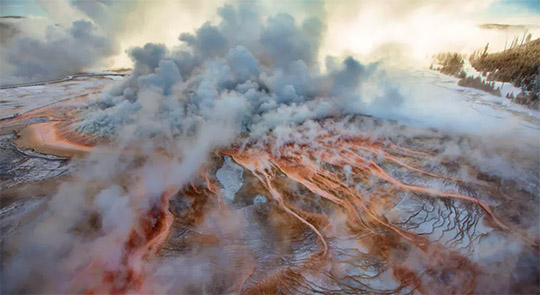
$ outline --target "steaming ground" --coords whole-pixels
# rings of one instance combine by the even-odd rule
[[[255,293],[261,282],[287,271],[290,267],[305,268],[305,258],[321,249],[317,238],[307,229],[287,232],[295,222],[279,212],[271,195],[262,188],[259,180],[227,156],[214,155],[204,161],[216,187],[213,193],[198,185],[203,180],[194,175],[190,181],[199,191],[186,191],[171,198],[169,208],[175,219],[169,236],[149,268],[157,273],[146,278],[141,292],[179,292],[221,294],[225,292]],[[14,165],[22,178],[15,178],[4,173],[7,182],[15,180],[18,184],[3,186],[2,224],[5,262],[3,276],[8,291],[37,293],[27,282],[36,282],[54,292],[61,292],[77,267],[67,265],[66,273],[45,271],[33,262],[58,267],[57,260],[63,247],[102,251],[99,245],[113,238],[117,239],[128,233],[135,209],[147,202],[131,204],[123,194],[133,190],[140,178],[148,192],[159,192],[169,177],[159,177],[177,168],[170,164],[170,157],[163,160],[148,153],[144,156],[96,153],[83,160],[72,160],[70,172],[76,180],[56,180],[57,175],[66,173],[65,166],[50,166],[61,164],[62,159],[44,156],[44,164],[32,164],[29,152],[24,152],[29,155],[25,163]],[[331,142],[340,142],[342,138],[361,136],[392,142],[414,149],[437,151],[438,157],[421,160],[429,170],[469,181],[478,177],[490,187],[507,190],[508,185],[516,189],[507,192],[512,200],[502,198],[496,193],[472,187],[469,193],[486,202],[495,209],[495,214],[515,229],[526,230],[531,238],[538,237],[536,196],[540,187],[537,153],[524,146],[508,145],[492,137],[488,145],[478,129],[463,135],[462,129],[443,124],[449,117],[437,121],[431,115],[425,116],[418,115],[416,121],[405,121],[409,127],[395,121],[345,118],[332,120],[338,123]],[[464,203],[447,204],[429,201],[420,195],[401,195],[393,207],[383,210],[385,216],[394,224],[400,224],[405,230],[427,237],[434,243],[441,243],[471,259],[490,274],[479,275],[477,289],[496,293],[503,289],[509,292],[529,292],[535,288],[534,280],[537,257],[519,238],[507,236],[491,225],[481,211]],[[306,293],[314,293],[331,288],[337,292],[388,291],[392,289],[398,293],[408,293],[416,285],[404,285],[395,276],[395,271],[385,271],[386,262],[375,256],[358,258],[355,263],[371,263],[371,269],[348,267],[346,273],[359,275],[363,286],[345,281],[322,281],[313,272],[306,280],[319,283],[311,289],[302,284],[292,285]],[[311,145],[323,132],[324,120],[304,122],[301,128],[289,125],[276,128],[266,138],[276,155],[283,152],[277,147],[292,143]],[[527,114],[488,103],[483,112],[479,112],[476,121],[505,122],[510,118],[518,122],[513,128],[524,142],[531,130],[531,113]],[[329,204],[308,205],[321,197],[309,195],[279,171],[275,177],[290,193],[298,196],[301,208],[341,220]],[[405,182],[448,191],[461,191],[458,185],[415,175],[409,169],[385,167],[395,177]],[[417,249],[398,254],[400,264],[421,272],[432,267],[425,265],[425,255]],[[335,258],[344,259],[355,239],[344,233],[329,233],[325,231],[324,236],[336,235],[338,239],[330,243]],[[463,94],[462,90],[442,88],[446,84],[432,77],[418,79],[419,72],[410,76],[425,89],[428,84],[446,97],[450,91],[458,100]],[[77,249],[65,262],[81,266],[98,258],[112,260],[120,253],[82,255]],[[444,278],[429,279],[462,292],[467,284],[454,277]],[[353,178],[349,167],[342,178],[363,192],[358,195],[369,195],[369,188]],[[91,288],[103,284],[98,275],[95,283],[78,283],[68,289]],[[229,289],[229,285],[253,272],[242,289]],[[50,170],[41,177],[35,167],[24,173],[24,166],[32,166]],[[446,270],[440,267],[441,275],[453,272],[461,275],[464,270],[451,268]],[[159,145],[164,148],[166,155],[180,152],[176,147]],[[95,223],[89,210],[102,216],[101,226]],[[49,183],[41,181],[40,189],[32,188],[33,183],[43,178],[51,179]],[[461,238],[463,229],[456,224],[473,224]],[[518,278],[506,277],[509,268],[515,269]],[[370,246],[355,246],[363,253],[371,253]],[[473,97],[464,98],[460,103],[475,104]],[[53,212],[54,208],[71,212],[68,216]],[[280,285],[284,293],[293,292],[288,285]],[[55,233],[65,229],[67,234],[51,235],[50,225]],[[227,213],[217,209],[220,198]],[[54,255],[44,259],[42,250]],[[444,130],[425,129],[442,125]],[[19,254],[10,247],[16,246],[21,248]],[[5,196],[15,196],[8,203]],[[110,265],[105,269],[114,269],[119,266]],[[236,276],[226,275],[233,269]],[[283,218],[283,225],[274,223]],[[78,224],[74,234],[72,225]],[[15,159],[7,154],[5,159]],[[111,243],[121,249],[121,244]],[[208,280],[209,276],[220,280]]]
[[[191,33],[181,33],[176,48],[150,43],[128,51],[135,67],[129,77],[111,84],[91,79],[1,90],[5,97],[36,90],[79,89],[84,98],[60,90],[55,98],[43,97],[44,107],[30,108],[22,99],[16,107],[24,111],[2,121],[3,131],[17,130],[17,147],[12,136],[2,136],[2,144],[7,147],[2,164],[2,194],[9,193],[9,203],[1,205],[2,226],[10,233],[2,236],[2,293],[98,293],[264,294],[321,293],[349,294],[474,293],[534,293],[538,288],[538,197],[540,189],[538,147],[540,113],[505,104],[483,93],[453,86],[451,81],[433,72],[390,69],[382,63],[364,64],[352,57],[326,59],[325,72],[317,60],[325,20],[314,18],[297,19],[287,14],[266,16],[255,2],[243,2],[218,9],[219,22],[206,23]],[[22,145],[42,152],[73,157],[66,168],[64,158],[36,155],[19,150]],[[50,189],[36,198],[35,180]],[[24,172],[28,165],[40,166],[29,174]],[[56,180],[67,172],[70,179]]]

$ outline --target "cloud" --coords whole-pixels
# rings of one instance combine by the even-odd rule
[[[328,55],[339,56],[353,55],[372,60],[381,58],[425,62],[431,54],[441,51],[453,50],[467,52],[481,48],[489,41],[491,49],[503,48],[506,39],[514,37],[508,33],[484,30],[476,26],[483,22],[517,22],[490,13],[489,7],[493,6],[494,0],[470,1],[411,1],[395,0],[374,3],[370,1],[356,1],[343,6],[341,2],[317,1],[297,1],[285,5],[264,0],[258,1],[212,1],[205,0],[196,2],[165,0],[159,6],[151,1],[111,1],[107,0],[85,1],[50,0],[38,2],[46,14],[50,26],[67,32],[74,22],[82,19],[92,22],[97,35],[108,39],[113,52],[92,55],[92,62],[85,62],[82,66],[70,67],[60,62],[56,66],[52,60],[46,64],[65,70],[49,72],[47,78],[83,70],[90,70],[102,65],[108,68],[130,66],[130,61],[124,52],[135,46],[148,42],[174,45],[180,32],[199,27],[194,33],[184,33],[180,38],[194,49],[193,54],[198,56],[221,55],[233,45],[242,45],[255,55],[262,64],[272,62],[281,67],[287,66],[290,62],[301,59],[309,66]],[[7,70],[3,71],[3,83],[30,81],[28,75],[18,77],[11,74],[20,64],[8,65],[9,60],[6,56],[3,61]],[[40,28],[24,29],[21,35],[43,41],[45,36],[33,36],[45,26]],[[16,51],[7,46],[4,51]],[[222,5],[228,2],[232,2],[236,5]],[[176,29],[163,30],[164,26]],[[537,29],[531,29],[534,36]]]
[[[211,24],[207,22],[202,26],[198,29],[195,35],[188,33],[182,33],[179,38],[179,40],[186,42],[196,53],[201,55],[203,59],[214,56],[221,55],[227,50],[227,41],[216,26],[212,26]]]
[[[237,46],[229,51],[227,55],[227,61],[232,71],[235,76],[235,80],[241,83],[259,76],[259,71],[258,67],[259,63],[255,58],[252,53],[248,51],[245,47],[241,46]]]
[[[163,128],[156,130],[157,134],[182,135],[196,127],[197,122],[221,122],[227,117],[232,125],[239,126],[235,132],[248,133],[256,128],[258,136],[282,123],[300,123],[308,119],[321,118],[332,115],[362,113],[364,106],[360,91],[364,82],[377,80],[383,76],[377,64],[365,66],[352,57],[346,58],[342,63],[336,59],[329,72],[323,74],[316,60],[323,28],[322,22],[314,18],[308,18],[298,25],[293,16],[282,13],[263,19],[259,6],[249,2],[241,2],[238,7],[226,6],[218,10],[221,17],[218,27],[207,21],[193,33],[181,33],[179,39],[184,45],[169,50],[165,45],[149,43],[141,47],[132,48],[128,52],[135,65],[132,76],[102,94],[97,104],[101,111],[96,112],[103,122],[114,124],[137,124],[136,115],[126,113],[116,106],[125,101],[136,104],[142,91],[151,87],[160,93],[155,99],[156,109],[152,122],[164,121]],[[95,131],[92,135],[104,135],[112,133],[96,131],[96,115],[77,123],[81,131]],[[397,87],[392,87],[386,78],[377,86],[390,88],[384,93],[399,94]],[[103,126],[104,130],[118,130],[118,126]],[[234,30],[250,30],[246,35]],[[136,112],[144,112],[144,109],[129,108]],[[134,129],[141,131],[146,128],[138,126]],[[239,25],[245,19],[249,25]],[[117,119],[127,115],[130,119]],[[168,107],[173,103],[175,108]]]
[[[10,43],[4,54],[6,56],[8,65],[12,68],[12,72],[6,74],[10,77],[2,81],[3,84],[8,83],[12,80],[22,79],[25,81],[35,81],[53,79],[65,75],[76,73],[95,65],[98,61],[107,56],[111,56],[114,52],[113,47],[109,39],[102,35],[97,34],[94,26],[91,22],[83,20],[73,21],[72,26],[64,30],[50,26],[47,30],[47,34],[45,40],[38,39],[19,35]]]
[[[312,30],[301,28],[296,25],[293,16],[286,14],[279,14],[275,16],[270,16],[267,20],[267,25],[260,34],[260,42],[264,49],[265,56],[263,58],[272,62],[279,67],[283,67],[288,65],[294,61],[301,60],[309,65],[316,61],[318,45],[315,41],[318,41],[317,35],[321,32],[315,19],[311,23],[304,24],[307,28],[310,24]]]
[[[365,64],[352,57],[326,59],[326,72],[318,62],[328,20],[306,15],[299,19],[283,11],[268,16],[258,2],[240,1],[236,6],[225,5],[217,11],[219,18],[216,22],[205,22],[192,33],[175,32],[178,43],[173,47],[158,43],[147,43],[142,46],[130,48],[127,52],[134,66],[131,76],[106,89],[82,114],[76,125],[76,131],[109,140],[117,148],[102,154],[97,149],[76,174],[77,180],[62,186],[49,203],[49,213],[25,236],[14,242],[20,253],[10,262],[6,290],[66,293],[73,291],[67,282],[78,282],[76,275],[93,263],[103,263],[105,271],[121,269],[123,251],[132,229],[141,230],[135,222],[143,209],[153,208],[167,188],[182,188],[196,177],[214,149],[235,144],[275,142],[274,151],[279,152],[278,146],[290,142],[310,144],[322,133],[342,138],[362,135],[373,140],[393,135],[402,140],[414,138],[419,133],[441,139],[436,132],[403,128],[394,123],[365,120],[357,124],[347,116],[356,114],[399,115],[404,103],[401,86],[385,72],[381,63]],[[96,22],[75,21],[68,30],[52,30],[45,40],[22,38],[14,40],[14,63],[17,75],[35,80],[85,69],[112,52],[110,40],[97,31],[94,24],[102,22],[99,15],[112,1],[101,1],[91,4],[75,0],[72,4]],[[86,239],[73,231],[73,225],[87,222],[94,214],[99,214],[101,223],[93,229],[98,235]],[[314,16],[324,16],[335,9],[320,2],[305,1],[295,5],[315,5]],[[491,169],[508,167],[494,161],[487,165],[481,149],[470,153],[476,162]],[[103,272],[99,267],[97,273],[90,273],[85,284],[101,285]],[[200,260],[196,258],[173,261],[174,270],[185,271],[178,263],[197,264]],[[214,214],[210,214],[215,223],[226,227],[231,224]],[[465,144],[446,151],[447,156],[467,148]],[[188,272],[189,278],[208,280],[208,276]],[[325,125],[320,119],[335,118]],[[170,265],[157,265],[160,271]],[[150,0],[137,8],[148,7]],[[133,149],[141,155],[132,156]],[[29,280],[37,284],[28,286]]]
[[[218,26],[207,22],[192,34],[182,34],[179,39],[184,45],[174,48],[152,43],[130,49],[128,53],[135,65],[131,77],[107,89],[83,113],[82,120],[76,124],[77,131],[114,140],[119,148],[106,156],[97,151],[89,156],[87,165],[76,173],[78,180],[64,185],[49,203],[49,215],[37,224],[32,235],[23,236],[11,245],[20,246],[18,253],[9,265],[9,283],[4,290],[33,292],[38,287],[24,285],[29,281],[37,282],[41,292],[70,292],[74,286],[65,282],[78,282],[76,274],[92,263],[104,262],[104,269],[115,271],[121,268],[122,246],[128,239],[141,208],[152,208],[167,187],[181,188],[195,177],[213,149],[234,143],[243,135],[246,140],[264,140],[272,129],[283,137],[298,124],[347,112],[346,102],[359,99],[355,93],[367,76],[366,66],[351,58],[336,63],[335,69],[327,74],[320,72],[316,59],[322,27],[313,18],[298,24],[291,15],[281,14],[265,18],[248,16],[250,11],[255,15],[262,15],[258,7],[247,2],[236,7],[226,6],[219,11],[223,18]],[[16,47],[27,56],[33,54],[26,42],[40,49],[34,60],[17,59],[19,75],[29,75],[33,79],[60,74],[85,68],[109,50],[107,39],[97,34],[90,21],[76,21],[69,30],[60,30],[43,41],[28,39]],[[99,214],[101,222],[93,230],[100,234],[87,240],[73,231],[73,224],[86,224],[93,214]],[[121,154],[125,147],[135,147],[143,151],[152,151],[159,147],[174,156],[165,160],[149,152],[143,160]],[[87,274],[85,284],[99,285],[102,272]],[[61,65],[49,64],[59,53],[71,63]],[[241,38],[234,28],[245,27],[243,19],[253,24]],[[115,178],[129,170],[130,179],[120,184]],[[86,199],[91,186],[94,193]],[[49,268],[55,271],[42,273]],[[96,189],[95,182],[101,183]]]

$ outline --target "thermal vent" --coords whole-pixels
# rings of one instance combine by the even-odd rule
[[[490,248],[516,241],[524,254],[532,251],[539,241],[530,238],[522,227],[494,211],[487,196],[500,189],[516,194],[512,188],[502,188],[497,180],[485,180],[472,164],[462,160],[459,165],[478,175],[474,180],[462,180],[454,163],[436,160],[441,157],[434,141],[444,144],[444,139],[433,137],[418,138],[414,144],[398,144],[389,138],[376,140],[350,134],[336,136],[338,125],[333,119],[316,123],[318,133],[312,138],[313,127],[300,127],[295,130],[306,142],[275,144],[272,140],[217,151],[191,183],[171,188],[146,206],[147,198],[142,195],[131,196],[139,210],[121,247],[119,263],[112,267],[107,261],[95,260],[77,274],[72,286],[73,290],[94,294],[102,293],[121,294],[167,290],[180,293],[301,294],[345,293],[350,294],[473,293],[487,283],[486,276],[499,276],[503,280],[509,279],[491,267]],[[349,122],[359,126],[372,120],[365,118]],[[180,282],[173,280],[178,276],[187,276]]]

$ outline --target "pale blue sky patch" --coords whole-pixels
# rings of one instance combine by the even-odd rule
[[[540,0],[500,0],[502,1],[497,1],[490,5],[486,12],[488,15],[495,16],[504,16],[527,15],[531,15],[535,14],[540,16]]]
[[[31,15],[40,16],[45,16],[46,14],[38,3],[34,0],[0,0],[0,16],[27,16]]]

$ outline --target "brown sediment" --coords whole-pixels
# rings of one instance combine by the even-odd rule
[[[486,203],[476,198],[460,193],[442,191],[420,185],[407,184],[391,173],[384,163],[426,178],[463,183],[458,178],[429,171],[420,165],[420,159],[429,160],[433,153],[357,138],[327,142],[331,137],[321,137],[310,146],[290,144],[280,147],[279,154],[273,153],[271,146],[249,146],[243,150],[233,148],[222,152],[247,170],[250,176],[258,185],[255,193],[263,193],[271,199],[272,207],[267,214],[267,226],[273,228],[280,239],[291,240],[309,232],[314,238],[310,241],[314,244],[304,260],[292,266],[283,266],[264,274],[254,274],[265,265],[250,264],[255,260],[249,253],[242,253],[235,261],[246,267],[235,280],[228,282],[235,293],[244,294],[332,293],[373,294],[407,293],[417,291],[426,294],[474,294],[481,268],[469,257],[442,243],[431,241],[425,236],[403,228],[389,220],[384,213],[397,204],[402,193],[416,194],[427,201],[440,200],[463,203],[478,210],[489,220],[489,225],[504,233],[512,231]],[[122,266],[112,270],[104,268],[105,262],[95,261],[79,275],[73,290],[84,291],[88,294],[124,294],[142,292],[144,286],[150,286],[151,267],[165,247],[180,251],[190,248],[219,248],[222,244],[220,236],[204,228],[204,221],[208,214],[206,205],[210,200],[218,209],[211,214],[232,214],[224,203],[217,183],[212,173],[215,169],[205,166],[199,170],[201,183],[168,188],[149,209],[140,211],[127,239],[122,245]],[[59,122],[34,123],[21,131],[17,144],[44,153],[68,157],[84,155],[92,149],[92,145],[86,145]],[[332,221],[339,217],[346,218],[346,234],[355,237],[356,248],[345,249],[335,242],[336,235],[332,233]],[[386,270],[399,285],[391,290],[381,290],[370,286],[365,282],[377,279]],[[191,206],[180,214],[171,213],[168,202],[176,196],[191,200]],[[403,260],[414,251],[424,258],[421,271]],[[199,229],[180,241],[171,241],[172,231],[188,230]],[[370,277],[364,274],[349,274],[346,268],[359,269],[375,268],[378,273]],[[84,275],[100,273],[99,279],[85,284]],[[354,183],[359,183],[370,189],[369,194],[355,189]],[[149,197],[140,192],[135,198],[137,203],[147,201]],[[311,276],[323,281],[329,285],[316,285],[309,280]],[[311,209],[305,203],[316,204],[329,211]],[[350,167],[350,176],[343,172]],[[369,253],[360,253],[361,246]],[[376,184],[370,184],[371,179],[376,179]],[[316,195],[323,201],[314,201]],[[381,162],[374,159],[378,154]]]
[[[468,258],[441,244],[429,241],[426,237],[407,231],[388,221],[383,214],[385,206],[392,206],[392,196],[401,190],[435,198],[448,198],[471,203],[480,208],[499,230],[509,231],[509,227],[501,222],[486,203],[472,197],[456,193],[443,192],[422,186],[405,184],[393,177],[375,162],[359,155],[356,151],[363,149],[382,154],[385,160],[412,172],[429,177],[460,181],[452,177],[436,174],[413,167],[384,150],[382,146],[358,139],[351,141],[340,141],[328,146],[322,139],[314,144],[315,148],[290,144],[280,148],[278,156],[270,152],[271,148],[249,148],[242,150],[229,150],[224,152],[253,174],[285,212],[296,218],[318,236],[321,244],[321,255],[310,256],[321,264],[333,263],[333,256],[326,257],[331,250],[328,241],[331,237],[327,236],[322,228],[311,221],[301,217],[302,210],[293,206],[293,200],[288,200],[277,190],[276,175],[282,173],[289,179],[305,187],[314,194],[336,205],[347,217],[350,231],[362,236],[373,235],[369,252],[385,260],[393,271],[393,277],[402,284],[390,293],[396,293],[406,286],[424,293],[474,293],[480,269]],[[245,294],[261,292],[267,294],[279,293],[282,289],[292,288],[297,291],[294,286],[283,286],[290,279],[296,278],[289,284],[310,285],[303,278],[302,273],[309,272],[312,268],[308,266],[297,266],[300,270],[294,271],[287,269]],[[393,252],[400,248],[401,240],[410,243],[430,258],[424,275],[401,264],[395,264],[388,256]],[[352,176],[358,179],[378,178],[391,186],[375,187],[376,191],[371,193],[371,200],[355,190],[346,182],[344,172],[334,167],[342,169],[350,164]],[[342,290],[350,289],[362,293],[380,293],[367,286],[361,287],[353,287],[337,282]],[[457,272],[456,281],[444,286],[440,286],[439,277],[443,274]],[[362,284],[354,278],[355,284]],[[287,198],[295,198],[294,193]],[[338,281],[344,278],[333,278]]]
[[[13,117],[0,120],[0,136],[14,132],[18,134],[19,138],[16,142],[19,147],[31,149],[41,153],[65,157],[81,156],[89,152],[92,147],[98,142],[91,137],[85,136],[74,131],[70,124],[76,116],[76,111],[80,108],[72,102],[84,102],[88,101],[89,96],[100,91],[95,91],[59,100],[34,109],[29,110],[23,113]],[[102,89],[101,87],[90,88],[96,90]]]
[[[466,195],[442,192],[416,185],[404,184],[393,177],[378,164],[351,151],[370,143],[354,142],[337,142],[331,147],[321,143],[315,148],[306,146],[286,145],[281,148],[279,157],[270,152],[271,148],[249,147],[243,150],[231,149],[223,152],[249,171],[250,176],[259,181],[261,190],[265,190],[277,206],[273,207],[267,217],[268,227],[276,229],[278,237],[289,240],[310,231],[317,237],[312,241],[317,245],[305,254],[306,258],[292,266],[280,266],[262,275],[258,269],[266,266],[249,263],[255,260],[248,251],[235,258],[244,269],[226,283],[238,294],[306,294],[317,293],[382,294],[420,292],[426,294],[471,294],[475,292],[481,268],[468,257],[443,244],[431,241],[426,237],[404,229],[390,222],[383,214],[386,208],[396,205],[398,192],[405,191],[416,193],[424,197],[450,199],[468,203],[481,209],[499,230],[505,231],[509,228],[498,220],[488,205]],[[151,286],[149,268],[161,249],[212,248],[220,247],[222,240],[210,230],[205,232],[203,222],[206,217],[205,204],[209,198],[217,198],[214,202],[223,213],[227,210],[220,197],[219,189],[207,167],[202,167],[199,176],[204,180],[202,184],[190,184],[182,188],[171,189],[161,197],[161,202],[141,214],[123,248],[122,268],[111,271],[104,271],[98,286],[90,285],[85,289],[88,294],[100,293],[121,294],[141,292],[144,286]],[[364,254],[355,249],[340,248],[340,244],[333,241],[331,219],[345,215],[348,235],[357,236],[357,245],[366,248],[368,253]],[[335,206],[335,213],[313,212],[296,202],[301,198],[310,201],[299,194],[298,189],[291,189],[284,181],[297,183],[308,191]],[[371,177],[375,177],[389,185],[374,185],[371,199],[355,190],[347,181],[343,172],[346,165],[351,165],[351,174],[357,181],[365,182]],[[425,177],[442,178],[446,176],[424,171],[385,151],[384,158],[388,161]],[[193,200],[191,207],[181,214],[174,215],[169,210],[168,200],[177,194]],[[385,272],[390,272],[391,278],[399,283],[389,290],[370,286],[368,281],[375,280]],[[189,237],[176,242],[169,241],[173,230],[191,229]],[[405,261],[408,255],[415,251],[423,258],[421,269]],[[347,269],[376,269],[377,273],[372,275],[349,273]],[[100,264],[93,264],[91,268],[100,269]],[[310,280],[317,278],[318,285]],[[231,245],[238,249],[242,245]],[[382,145],[373,147],[383,149]]]
[[[174,190],[169,189],[160,196],[159,201],[151,206],[150,209],[141,211],[127,239],[122,245],[122,256],[120,260],[121,265],[116,268],[111,269],[107,267],[107,261],[94,260],[83,270],[77,275],[72,283],[72,289],[78,292],[82,291],[87,294],[122,294],[138,292],[143,285],[145,277],[149,275],[151,270],[151,262],[156,255],[167,238],[173,222],[172,214],[168,210],[169,198],[174,195]],[[97,281],[89,280],[88,276],[92,276],[92,274],[98,274]]]
[[[93,147],[89,145],[85,145],[74,142],[62,136],[58,128],[59,122],[55,121],[50,122],[32,124],[26,127],[18,133],[18,137],[15,141],[16,145],[21,148],[33,150],[40,153],[64,157],[83,156],[89,153]]]
[[[48,178],[42,180],[25,183],[21,183],[9,188],[2,188],[1,193],[1,201],[0,208],[7,206],[15,200],[30,197],[32,196],[47,197],[53,194],[57,191],[59,186],[64,182],[71,180],[73,178],[70,176],[58,176],[60,177]]]

